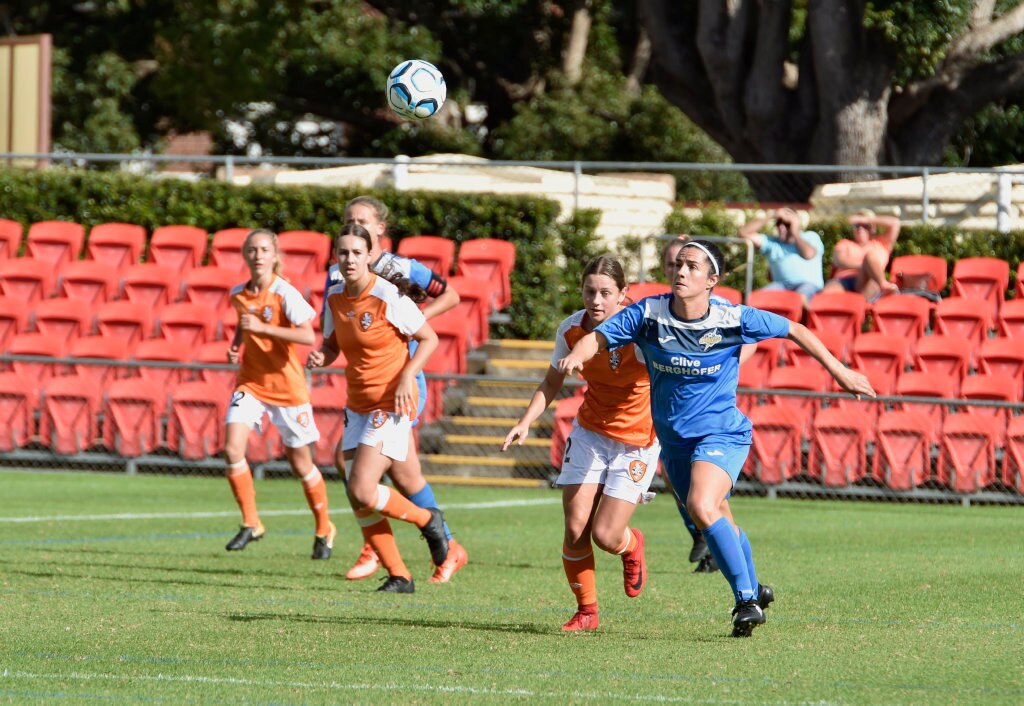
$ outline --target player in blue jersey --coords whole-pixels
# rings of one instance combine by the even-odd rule
[[[419,302],[432,298],[422,310],[428,320],[457,306],[460,300],[457,292],[448,286],[442,274],[435,273],[417,261],[382,251],[380,241],[387,229],[388,210],[386,205],[374,197],[360,195],[347,203],[344,214],[346,224],[354,223],[363,226],[371,234],[372,246],[370,256],[373,272],[399,286],[400,290]],[[406,461],[393,463],[388,474],[398,490],[416,505],[425,508],[437,507],[431,486],[423,477],[415,443],[411,443]],[[444,530],[449,540],[448,559],[436,569],[429,582],[440,583],[449,581],[454,573],[466,565],[469,559],[464,547],[452,538],[447,523]],[[346,574],[346,579],[355,580],[371,577],[380,566],[379,556],[365,543],[358,559]],[[341,280],[341,273],[335,264],[328,269],[325,291]],[[421,372],[417,377],[421,413],[426,402],[427,391],[425,378]],[[340,473],[344,473],[344,461],[339,445],[335,461]],[[410,355],[414,354],[415,348],[411,348]]]
[[[773,591],[758,582],[749,541],[744,531],[732,522],[725,505],[747,456],[752,438],[752,425],[736,406],[740,347],[770,338],[788,338],[802,347],[825,367],[843,389],[857,395],[876,395],[866,377],[847,368],[831,354],[814,334],[801,324],[749,306],[726,306],[711,301],[711,292],[725,268],[721,252],[713,243],[698,240],[685,243],[676,257],[678,272],[671,293],[648,298],[629,306],[585,336],[559,364],[559,370],[571,375],[601,350],[634,342],[642,351],[652,384],[652,415],[667,472],[677,492],[686,496],[687,510],[703,534],[734,594],[733,636],[749,636],[755,626],[765,623],[764,607],[773,599]]]

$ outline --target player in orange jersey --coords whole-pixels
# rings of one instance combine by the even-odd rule
[[[564,631],[595,630],[599,624],[592,540],[602,550],[622,557],[625,595],[636,598],[644,587],[647,570],[644,555],[644,534],[627,526],[638,503],[646,501],[660,451],[650,414],[650,383],[647,372],[633,345],[605,352],[589,362],[581,373],[589,386],[566,443],[558,485],[563,486],[564,534],[563,565],[570,588],[577,599],[578,611],[563,627]],[[558,328],[551,365],[520,421],[508,432],[501,450],[527,438],[530,424],[547,409],[564,384],[565,376],[555,366],[581,337],[623,308],[627,286],[621,263],[609,257],[598,257],[587,265],[582,278],[584,309],[566,318]]]
[[[280,432],[293,473],[301,480],[306,497],[316,521],[312,559],[324,560],[330,557],[337,528],[329,521],[326,485],[320,471],[314,464],[309,446],[319,439],[303,368],[295,345],[311,345],[316,341],[312,324],[316,313],[297,290],[280,276],[281,262],[276,233],[258,228],[250,232],[243,243],[242,252],[250,271],[250,280],[231,289],[231,303],[239,317],[239,324],[227,354],[228,362],[241,364],[226,419],[225,454],[228,480],[243,515],[243,526],[225,548],[230,551],[243,550],[250,542],[262,539],[265,529],[257,512],[253,479],[245,456],[250,429],[261,426],[265,412]]]
[[[364,535],[389,573],[378,591],[412,594],[414,587],[412,576],[402,560],[387,518],[409,521],[419,527],[428,544],[435,566],[443,566],[449,551],[442,512],[437,508],[419,508],[401,493],[380,483],[385,472],[396,462],[407,458],[412,425],[417,413],[418,392],[415,378],[439,342],[419,308],[394,285],[370,271],[371,235],[359,224],[346,224],[336,240],[334,252],[343,278],[342,283],[331,287],[325,294],[329,315],[324,324],[324,339],[320,350],[311,352],[306,365],[314,369],[332,363],[342,351],[345,355],[348,390],[343,448],[348,497]],[[409,356],[409,340],[417,342],[415,354]]]

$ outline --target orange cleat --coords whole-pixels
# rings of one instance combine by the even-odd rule
[[[468,562],[468,555],[463,546],[453,539],[449,541],[449,549],[447,559],[439,566],[435,570],[429,581],[431,583],[445,583],[449,581],[455,573],[465,566]]]
[[[599,626],[599,618],[595,604],[586,609],[580,608],[572,618],[562,626],[562,631],[566,632],[585,631],[597,630]]]
[[[374,550],[369,544],[364,544],[361,552],[355,563],[348,571],[345,575],[346,580],[359,580],[371,577],[381,566],[379,557]]]
[[[645,586],[647,573],[644,548],[645,544],[643,533],[635,528],[630,528],[637,540],[637,545],[631,553],[622,556],[624,587],[626,595],[631,598],[639,596]]]

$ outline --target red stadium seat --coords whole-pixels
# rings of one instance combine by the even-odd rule
[[[109,449],[124,457],[135,457],[155,451],[162,443],[161,433],[163,417],[167,407],[167,400],[164,389],[140,383],[137,378],[116,380],[108,386],[103,407],[104,418],[103,433],[103,443]]]
[[[120,285],[120,275],[117,270],[107,264],[83,260],[76,260],[63,266],[57,278],[57,297],[64,297],[91,304],[96,304],[111,300],[116,296]]]
[[[9,342],[13,336],[27,331],[30,315],[29,305],[25,301],[4,296],[0,296],[0,351],[6,351]]]
[[[55,280],[55,269],[54,264],[26,257],[0,261],[0,294],[7,297],[19,299],[32,304],[50,296],[53,292]]]
[[[230,341],[216,341],[204,344],[197,348],[189,346],[195,350],[193,361],[198,364],[228,366],[227,353]],[[204,367],[198,373],[199,380],[218,387],[226,397],[235,388],[237,377],[237,368],[226,368],[220,369]]]
[[[913,353],[918,340],[924,335],[929,325],[932,308],[932,303],[921,297],[910,295],[893,295],[880,298],[872,307],[872,317],[874,330],[883,334],[902,337],[906,340],[908,355]]]
[[[218,313],[201,305],[190,303],[179,303],[166,306],[157,314],[158,332],[158,337],[170,340],[182,341],[187,344],[196,346],[216,340],[219,321]]]
[[[921,397],[951,399],[955,397],[953,380],[949,375],[921,372],[904,373],[897,381],[896,394],[902,397]],[[914,412],[928,417],[932,422],[932,442],[937,442],[940,437],[943,423],[950,408],[949,406],[936,403],[902,401],[895,404],[895,409],[901,411]]]
[[[101,336],[90,336],[73,340],[69,345],[68,354],[70,358],[103,359],[117,361],[126,361],[130,352],[125,348],[122,340],[116,338]],[[111,366],[99,364],[76,363],[72,366],[78,377],[93,379],[98,385],[103,386],[118,378],[124,377],[126,368],[119,366]]]
[[[103,223],[95,226],[90,230],[86,247],[86,260],[106,265],[117,271],[140,262],[145,248],[147,234],[143,226],[125,223]]]
[[[36,380],[13,372],[2,372],[0,376],[0,452],[9,452],[26,445],[35,433],[35,416],[39,405],[40,389]]]
[[[210,265],[235,271],[237,273],[248,276],[248,267],[242,254],[242,246],[245,239],[252,229],[248,228],[231,228],[218,231],[214,235],[210,246],[209,255]]]
[[[1015,280],[1015,298],[1020,299],[1024,298],[1024,262],[1023,260],[1017,268]]]
[[[304,275],[316,273],[323,277],[331,251],[331,238],[325,234],[315,231],[305,231],[298,230],[281,232],[278,236],[278,242],[284,270]]]
[[[970,343],[972,351],[971,364],[975,364],[977,350],[985,339],[992,324],[988,308],[984,306],[979,306],[978,300],[963,298],[949,298],[941,301],[936,308],[935,315],[936,333],[942,335],[965,339]]]
[[[914,412],[892,411],[879,414],[877,437],[872,472],[874,478],[892,490],[911,490],[931,478],[931,459],[930,448],[932,432],[932,421],[926,416]]]
[[[77,223],[61,221],[45,221],[32,224],[29,228],[27,238],[27,255],[37,260],[49,263],[55,270],[65,263],[78,259],[82,252],[84,241],[84,226]]]
[[[136,384],[144,385],[155,393],[159,393],[167,397],[176,386],[191,379],[192,373],[191,369],[149,365],[141,365],[133,369],[128,369],[128,375],[136,380]],[[136,346],[133,357],[138,363],[192,363],[194,349],[185,343],[156,339],[145,339]]]
[[[144,304],[154,312],[164,306],[177,301],[181,290],[181,273],[173,269],[150,263],[144,263],[127,267],[122,274],[122,297],[129,301]]]
[[[938,482],[951,487],[957,492],[974,493],[995,482],[996,478],[996,465],[995,456],[996,432],[986,419],[967,414],[948,415],[943,425],[936,475]]]
[[[202,459],[218,455],[223,449],[226,406],[231,393],[220,387],[203,382],[187,382],[177,387],[172,394],[167,426],[167,447],[186,459]]]
[[[515,259],[515,245],[508,241],[486,238],[464,241],[459,248],[457,263],[457,275],[476,277],[492,282],[492,291],[496,292],[495,299],[492,304],[493,310],[501,310],[508,306],[512,301],[511,276]]]
[[[154,230],[150,240],[148,262],[169,268],[181,274],[188,270],[201,265],[207,247],[208,235],[206,231],[194,226],[173,225],[160,227]]]
[[[756,368],[762,371],[764,378],[767,379],[768,375],[780,365],[781,353],[784,348],[785,341],[782,339],[772,338],[758,342],[757,347],[752,357],[743,364],[742,368]]]
[[[238,313],[233,307],[224,310],[220,313],[219,320],[222,337],[225,341],[230,342],[234,339],[238,324]],[[314,329],[318,328],[314,324]]]
[[[1004,448],[1005,449],[1003,467],[1003,482],[1009,487],[1024,495],[1024,416],[1019,416],[1011,419],[1007,431]]]
[[[238,273],[230,269],[215,267],[197,267],[187,272],[184,277],[184,294],[183,301],[200,305],[215,311],[220,311],[230,307],[229,295],[232,288],[244,282]]]
[[[981,299],[988,303],[987,313],[990,321],[998,320],[999,311],[1009,285],[1009,265],[1005,260],[987,257],[972,257],[958,260],[953,267],[951,296],[974,300]]]
[[[467,339],[468,325],[467,319],[459,314],[457,310],[453,309],[433,318],[428,322],[438,336],[439,342],[438,347],[430,357],[428,364],[429,372],[465,374],[467,370],[467,362],[466,358],[468,347]]]
[[[979,371],[982,373],[1007,376],[1016,380],[1019,395],[1024,386],[1024,341],[1007,338],[997,338],[984,341],[979,352]]]
[[[335,388],[327,386],[311,388],[310,393],[312,406],[317,427],[320,433],[320,439],[315,443],[313,451],[314,461],[317,465],[330,467],[334,465],[335,449],[342,439],[344,432],[345,408],[346,396],[338,392]]]
[[[567,439],[571,431],[573,422],[584,400],[582,395],[573,395],[557,401],[554,411],[554,419],[549,457],[552,465],[556,468],[561,469]]]
[[[632,302],[637,302],[644,298],[652,296],[657,296],[670,293],[672,289],[670,285],[657,282],[636,282],[629,283],[627,295]]]
[[[314,329],[320,330],[320,314],[323,309],[323,301],[326,282],[326,277],[323,271],[311,272],[305,275],[296,275],[287,279],[311,305],[317,313],[314,322]]]
[[[944,258],[928,255],[904,255],[893,258],[890,269],[892,276],[892,281],[902,290],[929,292],[938,295],[945,289],[948,276],[948,264]]]
[[[9,342],[7,352],[14,355],[35,356],[54,358],[62,358],[65,354],[65,346],[64,342],[41,333],[24,333],[13,336]],[[9,362],[10,370],[19,375],[41,382],[55,375],[63,375],[66,370],[66,365],[48,362],[20,361]]]
[[[1001,308],[998,323],[998,332],[1001,337],[1015,338],[1019,340],[1024,338],[1024,298],[1018,298],[1004,302]]]
[[[142,340],[151,337],[153,330],[152,309],[144,304],[132,301],[115,301],[101,304],[96,308],[97,328],[101,336],[120,341],[122,346],[129,352],[133,351]]]
[[[738,384],[738,388],[747,388],[753,390],[759,390],[765,387],[767,380],[767,372],[759,368],[744,364],[739,367]],[[741,412],[748,414],[750,409],[758,403],[758,394],[754,393],[745,393],[737,392],[737,405]]]
[[[916,369],[925,372],[948,376],[953,382],[955,395],[959,394],[961,381],[966,377],[970,367],[972,344],[965,339],[949,336],[933,335],[926,336],[919,340],[915,354]]]
[[[828,487],[848,486],[862,479],[867,473],[867,442],[873,438],[873,420],[865,413],[858,410],[830,408],[821,410],[815,416],[812,429],[812,442],[808,460],[808,472],[811,477],[819,479]]]
[[[842,335],[845,344],[849,346],[861,333],[868,308],[867,300],[858,292],[817,293],[809,302],[807,314],[809,327],[816,331],[834,331]]]
[[[801,441],[806,435],[803,431],[804,421],[791,406],[774,403],[764,405],[752,408],[749,416],[754,428],[751,448],[745,467],[747,474],[766,485],[776,485],[801,473],[803,469],[801,446]]]
[[[803,296],[794,291],[784,290],[767,290],[763,289],[751,292],[747,305],[777,314],[791,320],[799,322],[803,320],[804,302]]]
[[[907,355],[905,338],[878,333],[866,333],[854,340],[851,357],[857,368],[861,370],[874,369],[888,376],[891,381],[890,387],[894,386],[896,381],[904,371]]]
[[[101,386],[90,376],[73,375],[52,378],[44,382],[39,425],[40,442],[58,454],[73,455],[81,452],[96,444],[98,429],[97,419],[102,395]]]
[[[379,236],[379,243],[380,249],[384,252],[393,252],[393,244],[391,238],[385,235]]]
[[[770,373],[768,379],[768,388],[775,390],[781,389],[823,393],[829,391],[831,377],[821,366],[779,367]],[[767,399],[768,403],[788,407],[793,410],[801,421],[801,431],[803,436],[809,436],[811,421],[816,412],[821,408],[821,398],[810,396],[791,396],[769,395]]]
[[[399,241],[396,254],[416,260],[429,269],[446,278],[450,274],[455,257],[455,241],[443,237],[424,235],[405,237]]]
[[[829,400],[829,408],[858,411],[866,415],[871,422],[872,429],[876,428],[879,415],[885,407],[884,403],[865,397],[859,400],[851,394]],[[853,368],[867,377],[873,389],[877,395],[884,396],[892,395],[894,391],[893,382],[889,376],[877,370],[862,370]],[[833,383],[834,390],[839,391],[838,387]]]
[[[23,226],[19,222],[7,219],[0,218],[0,259],[10,259],[18,256],[21,245],[23,234]]]
[[[253,427],[250,432],[247,442],[246,453],[246,458],[249,463],[254,465],[266,463],[284,456],[284,445],[277,427],[271,422],[268,415],[264,415],[260,429]]]
[[[490,282],[476,278],[453,276],[447,279],[447,286],[452,288],[459,294],[460,303],[453,309],[468,321],[467,340],[469,348],[475,348],[481,345],[489,339],[489,322]]]
[[[815,334],[824,345],[835,357],[844,362],[849,360],[846,337],[841,332],[832,330],[814,330]],[[783,341],[783,353],[787,366],[821,366],[816,360],[800,346],[793,341],[778,339]]]
[[[734,288],[722,285],[716,285],[712,291],[712,293],[725,299],[735,305],[740,305],[742,302],[742,293],[738,290]]]
[[[92,333],[94,312],[90,303],[61,298],[44,300],[38,303],[33,310],[33,316],[36,328],[40,333],[59,339],[66,344],[75,339]]]
[[[999,402],[1018,402],[1021,398],[1021,390],[1017,381],[1004,375],[979,374],[966,377],[962,382],[960,394],[965,400],[981,400]],[[996,442],[1001,445],[1005,436],[1010,416],[1010,408],[1002,407],[971,405],[967,404],[963,408],[966,413],[986,418],[996,433]]]

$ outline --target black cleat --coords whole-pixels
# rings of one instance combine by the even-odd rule
[[[738,602],[732,612],[734,629],[733,627],[732,637],[749,637],[756,626],[764,624],[765,620],[764,612],[756,600],[749,599],[744,601]]]
[[[398,576],[389,576],[381,580],[383,584],[376,590],[379,592],[404,593],[414,593],[415,589],[413,580]]]
[[[243,525],[235,536],[226,546],[226,551],[238,551],[243,549],[251,542],[259,541],[265,535],[265,528],[261,525],[258,527],[254,528]]]
[[[710,555],[706,541],[702,532],[698,532],[697,536],[694,538],[692,547],[689,556],[689,563],[696,563]]]
[[[311,557],[314,560],[328,560],[331,556],[333,544],[337,533],[335,525],[331,523],[326,537],[315,536]]]
[[[760,584],[758,586],[758,595],[757,602],[763,611],[768,608],[771,603],[775,601],[774,592],[771,586]]]
[[[700,560],[693,573],[713,573],[719,570],[717,563],[715,560],[713,555],[709,552],[702,558]]]
[[[421,534],[426,541],[435,566],[441,566],[447,558],[449,546],[448,540],[445,534],[443,512],[437,508],[426,508],[431,516],[427,524],[420,528]]]

